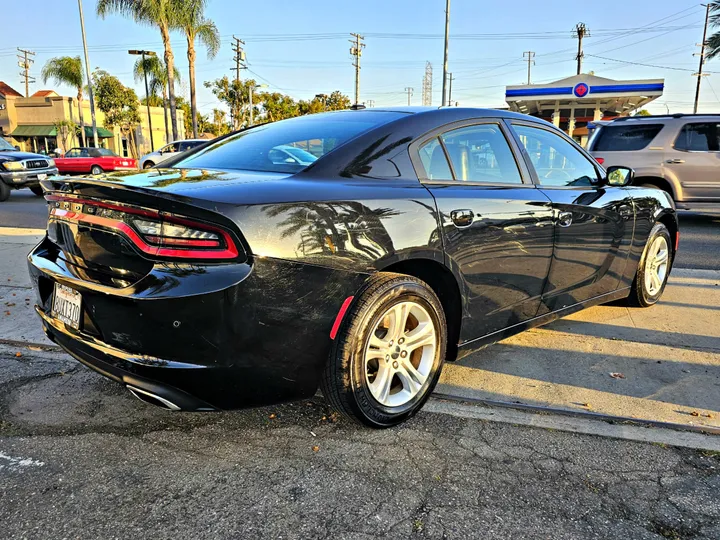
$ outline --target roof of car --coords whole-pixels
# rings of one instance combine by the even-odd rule
[[[456,107],[410,106],[401,106],[397,107],[378,107],[359,109],[355,112],[359,113],[376,111],[381,112],[395,112],[411,114],[429,114],[441,116],[456,116],[465,113],[471,117],[493,117],[540,120],[541,119],[520,113],[507,110],[475,107]]]
[[[711,113],[703,114],[676,113],[674,114],[646,115],[638,116],[621,117],[612,120],[608,123],[631,121],[652,121],[685,118],[706,118],[717,119],[720,115]]]

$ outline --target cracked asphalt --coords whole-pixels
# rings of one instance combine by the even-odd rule
[[[720,539],[720,453],[649,444],[423,412],[406,424],[393,430],[372,431],[330,415],[321,397],[288,405],[240,412],[204,414],[172,413],[142,404],[124,390],[59,353],[0,345],[0,528],[3,539],[112,538],[381,538],[707,538]]]

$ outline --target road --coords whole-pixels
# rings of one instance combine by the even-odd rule
[[[681,245],[678,258],[675,263],[675,267],[682,268],[716,270],[720,270],[720,218],[720,208],[717,213],[709,214],[680,211]],[[46,228],[46,208],[43,200],[35,196],[28,190],[13,191],[10,200],[0,204],[0,226],[11,227]]]

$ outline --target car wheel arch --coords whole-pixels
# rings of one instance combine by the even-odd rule
[[[672,241],[672,247],[673,253],[675,253],[678,240],[679,229],[678,222],[676,216],[673,212],[669,211],[665,211],[656,217],[656,222],[661,223],[666,226],[670,234]]]
[[[443,264],[435,259],[421,258],[410,258],[389,265],[380,269],[382,271],[413,276],[425,282],[435,293],[443,306],[448,328],[448,338],[446,354],[446,360],[452,361],[456,359],[462,321],[462,299],[460,286],[453,272]]]
[[[677,195],[675,185],[670,181],[662,177],[652,176],[639,176],[634,179],[633,185],[638,186],[645,184],[650,184],[670,194],[673,200],[677,200]]]

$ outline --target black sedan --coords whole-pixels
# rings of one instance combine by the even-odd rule
[[[640,307],[657,303],[667,282],[678,241],[678,225],[672,201],[660,190],[629,187],[633,171],[618,166],[606,171],[563,132],[542,120],[503,111],[461,108],[392,110],[370,109],[317,114],[259,126],[229,135],[147,172],[84,178],[48,179],[42,183],[50,208],[47,236],[29,255],[29,267],[36,293],[36,308],[48,337],[84,364],[126,386],[137,398],[175,410],[202,411],[256,406],[310,397],[320,388],[333,407],[373,427],[394,426],[417,412],[432,392],[443,365],[502,338],[590,306],[623,298]],[[277,148],[298,148],[319,158],[312,162],[270,159]]]

